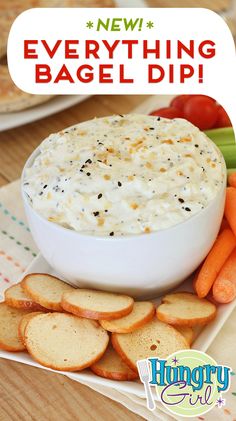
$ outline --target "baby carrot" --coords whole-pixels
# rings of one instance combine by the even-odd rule
[[[235,248],[223,266],[216,279],[213,285],[213,296],[215,300],[219,303],[228,303],[234,300],[236,296],[236,250]]]
[[[229,186],[236,188],[236,172],[232,172],[234,173],[229,174],[228,178],[228,182]]]
[[[201,268],[195,283],[195,288],[197,295],[201,298],[205,297],[209,292],[217,276],[225,262],[230,255],[233,250],[236,246],[236,238],[230,229],[224,229],[219,235],[214,244],[212,248],[206,258]]]
[[[225,212],[225,216],[228,221],[231,228],[235,235],[236,235],[236,188],[232,187],[227,187],[226,192]]]
[[[229,228],[230,228],[228,221],[227,222],[226,218],[223,218],[222,221],[220,229],[220,231],[221,233],[224,229]]]

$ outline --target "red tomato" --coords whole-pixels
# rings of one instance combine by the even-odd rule
[[[224,127],[228,127],[232,126],[231,120],[230,119],[224,108],[220,105],[218,107],[218,116],[215,127],[218,128]]]
[[[172,100],[170,104],[171,107],[174,107],[180,109],[178,110],[183,110],[184,106],[186,102],[191,96],[192,95],[179,95],[172,99]]]
[[[176,118],[182,118],[183,116],[183,115],[182,111],[174,107],[164,107],[166,108],[161,108],[150,113],[150,115],[162,117],[171,119]]]
[[[218,116],[218,107],[215,101],[208,97],[199,95],[200,96],[194,96],[188,99],[184,106],[183,112],[186,119],[196,126],[201,130],[207,130],[212,128],[215,126]]]

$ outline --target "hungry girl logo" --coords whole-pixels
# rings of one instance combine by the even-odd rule
[[[150,385],[155,386],[157,398],[168,410],[174,414],[187,417],[192,417],[201,415],[209,411],[216,406],[220,408],[225,405],[225,399],[222,398],[222,394],[226,392],[230,387],[230,376],[231,368],[222,365],[218,365],[211,357],[202,352],[194,350],[184,350],[171,355],[166,359],[152,358],[138,362],[138,367],[141,381],[144,383],[148,402],[148,407],[152,410],[156,408],[151,394]],[[144,375],[144,364],[146,364],[146,375]]]

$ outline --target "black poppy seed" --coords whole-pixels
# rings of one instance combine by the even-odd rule
[[[185,211],[191,212],[190,211],[192,210],[188,207],[185,207]]]
[[[99,211],[95,211],[94,213],[93,211],[93,214],[95,217],[99,216]]]
[[[178,200],[180,203],[184,203],[185,202],[184,199],[180,198],[178,198]]]
[[[157,121],[160,121],[161,119],[161,117],[157,117]]]
[[[112,167],[112,164],[109,164],[110,167]]]
[[[110,232],[109,236],[114,236],[114,232]]]
[[[64,190],[62,190],[62,193],[64,193]]]
[[[193,145],[197,148],[200,146],[197,144]]]
[[[155,128],[153,127],[149,127],[149,130],[155,130]]]
[[[87,163],[92,164],[92,160],[90,159],[88,159],[84,162]]]
[[[102,193],[100,193],[99,195],[98,193],[98,197],[97,195],[98,199],[102,198]]]
[[[43,195],[43,194],[42,190],[39,194],[39,196]]]
[[[81,168],[80,171],[81,172],[83,173],[83,170]]]
[[[102,160],[98,159],[97,162],[102,162]]]
[[[190,179],[190,177],[188,176],[185,178]]]
[[[119,180],[118,182],[118,186],[121,187],[122,185],[122,184]]]
[[[125,115],[119,114],[119,115],[122,119],[124,116]]]
[[[45,185],[44,184],[43,189],[46,189],[47,187],[47,185]]]
[[[87,172],[86,175],[89,176],[92,174],[89,172]]]
[[[106,209],[103,211],[107,213],[109,211]]]

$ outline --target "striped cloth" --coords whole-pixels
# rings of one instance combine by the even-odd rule
[[[5,289],[16,282],[21,278],[23,272],[36,256],[38,252],[30,233],[24,213],[23,206],[20,194],[20,182],[16,181],[0,189],[0,295],[2,296]],[[157,409],[151,413],[146,407],[145,400],[130,394],[125,394],[113,389],[98,385],[86,383],[87,386],[108,397],[122,404],[130,410],[135,413],[150,421],[172,421],[174,420],[183,421],[187,418],[177,417],[173,417],[159,402]],[[234,311],[211,346],[208,352],[218,363],[226,364],[234,369],[236,368],[235,346],[236,342],[236,311]],[[231,390],[222,396],[226,401],[226,405],[221,409],[216,408],[209,413],[192,420],[209,421],[216,419],[220,421],[236,421],[236,374],[232,373]],[[73,373],[70,373],[70,378],[73,378]]]

